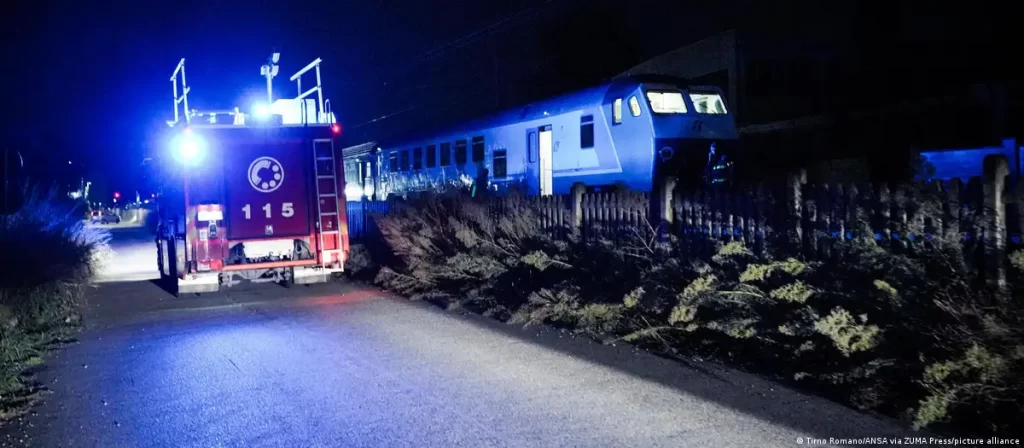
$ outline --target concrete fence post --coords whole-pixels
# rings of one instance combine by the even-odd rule
[[[571,186],[570,203],[570,208],[572,216],[572,224],[574,229],[581,229],[583,222],[583,196],[586,190],[584,183],[576,182]]]
[[[987,229],[985,237],[986,263],[987,270],[986,281],[990,285],[1005,291],[1006,285],[1005,259],[1006,255],[1006,209],[1003,196],[1006,186],[1006,179],[1009,174],[1009,163],[1007,157],[1003,155],[989,155],[984,158],[984,182],[985,214],[987,218]]]
[[[659,207],[660,221],[671,226],[674,220],[674,213],[673,202],[675,189],[678,181],[674,178],[668,177],[661,180],[660,187]]]
[[[792,250],[799,251],[803,240],[802,217],[803,217],[802,196],[802,189],[807,180],[806,170],[802,169],[797,173],[791,174],[788,179],[787,185],[788,207],[788,220],[786,232],[788,240]]]

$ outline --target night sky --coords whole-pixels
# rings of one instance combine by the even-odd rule
[[[346,128],[346,144],[385,138],[411,129],[425,117],[453,121],[598,82],[658,54],[746,22],[783,26],[813,22],[811,9],[789,1],[787,10],[753,1],[690,2],[659,0],[521,0],[515,1],[423,0],[303,2],[207,0],[203,2],[175,1],[173,7],[154,2],[22,2],[0,16],[2,37],[3,132],[8,144],[22,149],[36,178],[89,176],[110,178],[117,188],[132,189],[133,176],[123,174],[139,164],[143,157],[163,152],[164,120],[172,119],[170,75],[179,58],[186,57],[190,107],[216,109],[238,106],[246,109],[266,92],[259,68],[274,49],[282,53],[281,74],[275,81],[275,92],[294,97],[296,87],[286,78],[317,57],[323,57],[324,91]],[[882,20],[891,10],[886,8],[876,10]]]
[[[725,20],[692,20],[677,2],[641,0],[630,3],[663,11],[655,16],[635,8],[622,12],[621,2],[577,0],[529,0],[486,2],[473,0],[285,2],[251,1],[174,2],[174,8],[155,2],[24,2],[4,19],[4,91],[9,98],[3,128],[8,140],[30,153],[31,164],[67,169],[65,158],[94,176],[108,176],[137,165],[146,154],[161,150],[163,120],[172,119],[170,73],[181,56],[186,58],[191,107],[215,109],[237,106],[246,108],[266,90],[258,69],[275,48],[282,53],[282,75],[274,81],[277,91],[294,97],[294,86],[286,77],[317,57],[322,57],[326,95],[354,138],[399,132],[419,115],[429,114],[431,104],[456,105],[452,120],[484,110],[519,103],[606,78],[645,58],[728,27]],[[128,176],[118,176],[121,183],[128,183]]]

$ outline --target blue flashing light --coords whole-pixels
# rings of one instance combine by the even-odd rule
[[[254,106],[253,114],[256,119],[263,120],[269,118],[270,114],[269,106],[265,104],[259,103]]]
[[[198,145],[190,139],[181,143],[179,149],[182,157],[187,160],[191,160],[198,156]]]
[[[171,144],[174,157],[180,162],[188,164],[196,162],[201,158],[204,144],[203,139],[193,133],[191,129],[186,129],[183,133],[177,136]]]

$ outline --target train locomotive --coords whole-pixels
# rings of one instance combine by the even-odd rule
[[[365,196],[376,199],[478,185],[496,192],[517,188],[533,195],[567,194],[574,183],[581,182],[591,190],[629,189],[635,191],[651,191],[658,179],[675,176],[683,185],[704,183],[709,164],[717,164],[738,145],[738,132],[721,88],[706,86],[687,86],[682,79],[661,77],[631,77],[613,81],[428,134],[384,143],[373,151],[345,152],[350,184],[346,188],[349,201]]]

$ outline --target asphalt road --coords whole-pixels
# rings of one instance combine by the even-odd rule
[[[701,363],[681,365],[622,346],[605,346],[542,328],[523,329],[395,298],[375,290],[342,282],[289,289],[271,285],[253,285],[214,295],[174,298],[149,281],[103,283],[91,295],[86,327],[78,342],[51,356],[38,376],[49,390],[35,413],[0,428],[0,444],[7,446],[82,447],[495,447],[797,447],[799,437],[891,437],[910,434],[891,422],[858,413],[825,400],[809,397],[748,375]],[[137,233],[118,234],[115,247],[128,254],[142,239]],[[138,269],[114,268],[130,278]]]
[[[132,223],[122,223],[118,224],[90,224],[91,227],[107,229],[113,235],[110,243],[112,254],[109,262],[102,271],[98,281],[102,283],[110,282],[150,280],[159,278],[155,248],[155,236],[140,224]]]

